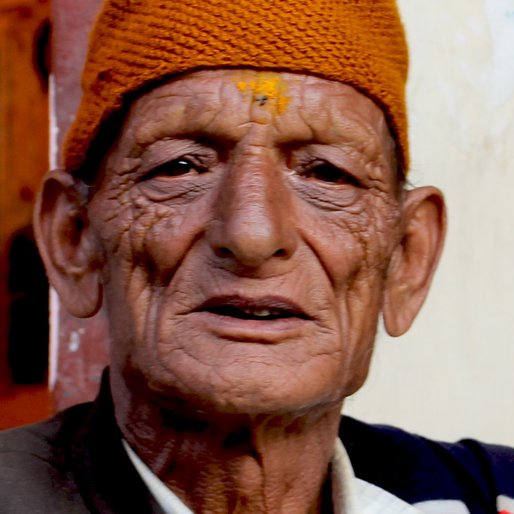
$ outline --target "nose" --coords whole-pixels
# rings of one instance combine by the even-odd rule
[[[235,262],[246,267],[256,268],[271,260],[285,260],[293,254],[297,245],[291,208],[290,193],[284,184],[281,171],[271,158],[264,158],[260,156],[248,156],[236,163],[227,171],[227,175],[217,199],[216,213],[210,236],[210,243],[216,255],[226,261]]]

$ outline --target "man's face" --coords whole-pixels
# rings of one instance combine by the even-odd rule
[[[208,411],[257,414],[296,411],[338,402],[361,386],[368,368],[390,256],[399,240],[399,213],[398,186],[393,163],[393,144],[381,110],[353,88],[339,83],[296,74],[232,70],[197,72],[156,88],[135,101],[117,141],[106,158],[88,211],[92,228],[104,250],[103,279],[113,347],[112,369],[129,383],[142,384],[157,395],[186,401],[189,406]]]

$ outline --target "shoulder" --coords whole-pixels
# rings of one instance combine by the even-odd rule
[[[450,499],[463,501],[471,512],[488,512],[501,501],[509,503],[508,498],[514,498],[514,449],[503,446],[491,445],[468,439],[453,443],[438,442],[388,426],[367,424],[343,416],[340,429],[340,436],[350,457],[356,476],[387,490],[411,504],[440,499]]]
[[[0,433],[0,495],[1,501],[0,514],[14,514],[33,511],[63,513],[83,512],[77,506],[76,500],[79,496],[72,473],[68,457],[73,438],[90,411],[90,404],[83,404],[66,410],[49,420],[39,423],[5,431]]]

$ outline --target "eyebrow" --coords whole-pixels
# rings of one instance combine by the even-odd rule
[[[143,143],[136,140],[131,148],[131,157],[140,157],[151,147],[157,143],[174,140],[179,141],[191,142],[197,145],[210,148],[219,152],[220,148],[225,148],[229,150],[236,145],[239,140],[238,138],[231,138],[218,135],[212,134],[207,131],[184,131],[180,132],[175,132],[171,135],[167,135],[150,140]]]
[[[372,137],[365,138],[346,135],[344,134],[336,140],[332,136],[331,138],[315,137],[290,139],[286,137],[281,140],[277,138],[276,146],[286,151],[290,152],[317,145],[324,146],[333,146],[341,150],[351,148],[374,160],[378,160],[383,153],[383,148],[376,134],[372,133]]]

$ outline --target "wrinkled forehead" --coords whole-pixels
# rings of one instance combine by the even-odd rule
[[[405,87],[408,65],[408,54],[403,28],[395,0],[271,0],[261,3],[252,2],[250,11],[247,2],[231,2],[228,10],[225,2],[206,0],[191,2],[176,0],[106,0],[90,38],[90,45],[82,80],[83,96],[74,123],[66,138],[63,154],[66,169],[73,173],[82,167],[105,124],[125,105],[128,97],[164,78],[201,69],[247,68],[306,73],[351,85],[364,92],[381,106],[397,141],[397,157],[403,172],[408,170],[408,141],[405,105]]]
[[[236,142],[246,137],[250,130],[254,133],[260,132],[262,140],[258,144],[272,144],[276,145],[315,142],[328,145],[349,145],[373,162],[383,158],[393,161],[395,145],[383,112],[372,100],[349,85],[305,74],[251,70],[229,70],[223,69],[194,72],[160,84],[133,101],[122,129],[121,139],[134,147],[144,147],[163,137],[201,135]]]

